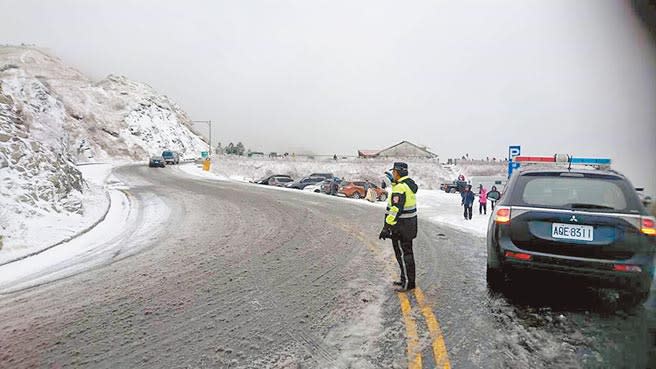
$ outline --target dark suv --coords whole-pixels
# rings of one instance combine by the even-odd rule
[[[487,283],[492,290],[502,290],[505,285],[511,282],[517,271],[530,270],[573,277],[591,286],[617,289],[622,299],[630,305],[640,304],[647,299],[654,274],[654,254],[656,247],[656,230],[653,217],[649,216],[630,182],[619,173],[609,170],[527,169],[512,175],[489,223],[487,237]]]

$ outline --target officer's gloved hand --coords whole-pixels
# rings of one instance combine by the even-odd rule
[[[379,237],[379,239],[386,240],[384,239],[391,238],[392,234],[392,232],[391,227],[387,224],[385,224],[385,225],[381,231]]]

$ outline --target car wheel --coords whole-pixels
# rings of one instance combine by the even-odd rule
[[[386,201],[387,199],[387,194],[384,193],[380,195],[379,200],[380,201]]]
[[[321,191],[317,189],[315,189],[314,192],[316,193],[320,193]]]
[[[506,281],[505,274],[503,270],[498,268],[493,268],[488,265],[486,269],[486,281],[489,289],[493,292],[500,292],[502,291]]]
[[[352,198],[356,199],[360,199],[361,197],[359,193],[359,192],[356,191],[352,196]]]
[[[620,301],[623,306],[630,309],[643,304],[647,299],[649,295],[649,290],[641,290],[639,291],[633,291],[624,293],[620,293]]]
[[[452,188],[447,192],[451,193],[455,193],[457,192],[456,188]]]

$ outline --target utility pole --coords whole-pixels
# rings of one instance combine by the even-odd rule
[[[203,123],[208,125],[209,129],[209,145],[208,156],[212,157],[212,121],[210,120],[201,120],[199,121],[192,121],[192,123]]]

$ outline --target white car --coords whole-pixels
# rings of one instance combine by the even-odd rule
[[[321,192],[321,183],[318,184],[306,186],[303,190],[312,192],[319,193]]]

